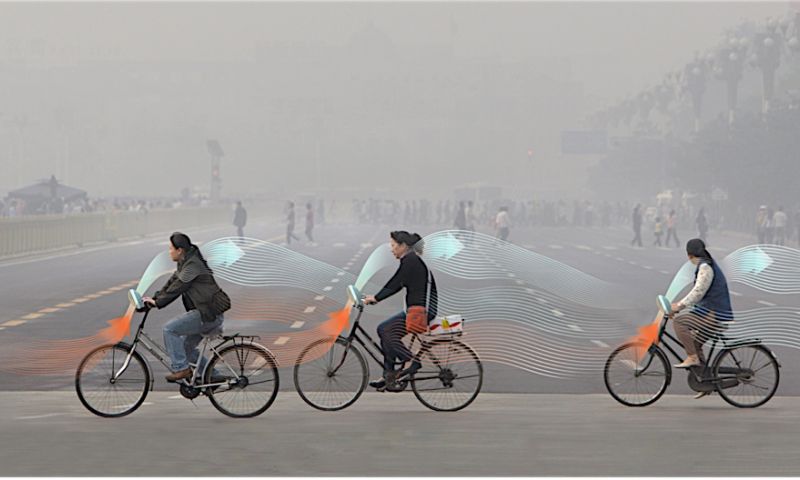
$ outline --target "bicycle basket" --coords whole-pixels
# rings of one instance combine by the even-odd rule
[[[456,315],[440,316],[433,319],[429,325],[428,335],[462,334],[464,321],[462,315]]]

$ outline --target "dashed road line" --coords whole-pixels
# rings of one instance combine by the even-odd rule
[[[337,283],[341,280],[339,278],[335,278],[331,280],[331,283]]]
[[[26,320],[30,320],[39,318],[45,315],[41,313],[30,313],[19,318]]]
[[[564,316],[563,312],[560,311],[556,309],[552,309],[551,312],[554,315],[558,317],[562,317]]]
[[[295,321],[295,322],[291,324],[290,328],[296,329],[301,328],[304,324],[306,322],[302,321]]]
[[[317,301],[321,301],[325,299],[325,296],[323,295],[319,295],[313,298]]]
[[[273,343],[276,345],[285,345],[290,339],[290,337],[287,337],[283,336],[285,337],[280,337]]]
[[[56,307],[63,308],[67,308],[77,305],[74,303],[67,302],[65,303],[61,303],[56,305]]]
[[[0,325],[0,326],[5,327],[11,327],[20,325],[26,323],[26,320],[11,320],[1,324]]]
[[[303,313],[313,313],[316,309],[316,307],[314,306],[309,306],[307,307],[306,307]]]
[[[597,345],[602,348],[609,348],[609,345],[604,342],[597,340],[591,340],[591,342]]]
[[[770,307],[773,307],[777,305],[774,303],[762,300],[758,300],[757,303]]]
[[[729,293],[734,296],[743,296],[743,294],[742,293],[730,290],[729,289]]]
[[[583,330],[582,328],[576,325],[568,325],[569,328],[574,331],[582,332]]]
[[[334,288],[330,286],[327,286],[323,288],[323,291],[330,291]]]
[[[53,313],[57,312],[61,310],[61,308],[49,307],[50,308],[45,308],[38,311],[38,313],[48,314],[49,313]]]
[[[576,245],[576,249],[577,248],[581,250],[587,251],[591,251],[594,250],[590,247],[585,245]]]

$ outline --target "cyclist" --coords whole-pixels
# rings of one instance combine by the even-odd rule
[[[681,363],[674,366],[678,368],[688,368],[705,364],[701,347],[711,333],[724,329],[726,323],[733,320],[732,308],[726,278],[716,262],[710,255],[702,239],[697,238],[687,241],[686,249],[689,260],[696,266],[694,286],[688,294],[681,300],[672,304],[674,319],[674,328],[677,336],[687,352],[687,358]],[[697,331],[697,336],[693,335],[693,331]]]
[[[177,263],[177,269],[164,286],[151,297],[144,297],[145,304],[162,309],[181,296],[186,312],[167,322],[163,328],[164,342],[172,364],[172,373],[166,376],[167,381],[174,382],[192,377],[192,371],[188,363],[197,362],[198,353],[196,348],[202,338],[202,334],[221,328],[224,319],[223,312],[229,310],[231,305],[228,295],[217,285],[212,271],[196,245],[192,244],[188,236],[177,231],[169,237],[169,257]],[[202,371],[207,360],[203,357],[198,364],[198,369]]]
[[[391,252],[400,262],[400,266],[392,277],[375,296],[366,296],[364,300],[366,304],[375,304],[406,288],[406,309],[391,317],[379,325],[377,329],[384,355],[384,367],[383,378],[370,382],[370,386],[379,390],[400,391],[404,389],[396,383],[406,379],[421,367],[418,361],[413,361],[410,366],[399,371],[394,370],[396,364],[411,361],[413,356],[402,342],[402,338],[408,333],[425,333],[429,321],[435,318],[437,310],[437,293],[435,281],[421,258],[423,243],[418,233],[411,234],[406,231],[392,231],[390,235]]]

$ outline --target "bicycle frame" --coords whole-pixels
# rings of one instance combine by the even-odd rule
[[[345,350],[339,363],[331,373],[335,373],[343,365],[350,347],[354,341],[358,342],[375,362],[383,367],[383,360],[385,353],[382,349],[366,331],[360,324],[360,319],[363,314],[364,309],[363,305],[357,305],[358,313],[349,334],[344,338],[346,342]],[[412,338],[409,350],[413,350],[414,342],[420,342],[420,348],[417,352],[413,354],[412,360],[419,360],[419,354],[425,347],[429,346],[434,342],[427,342],[420,338],[416,333],[412,333]],[[438,376],[428,377],[419,377],[415,375],[418,380],[439,378]],[[438,360],[434,357],[433,362],[438,366]],[[367,343],[362,336],[366,337]]]
[[[738,374],[743,369],[731,367],[721,367],[721,373],[728,374],[715,377],[708,375],[717,358],[723,351],[730,347],[726,343],[715,336],[711,345],[705,364],[702,369],[691,369],[698,381],[705,383],[717,383],[727,379],[736,379]],[[658,346],[662,345],[681,363],[685,358],[678,354],[666,340],[670,340],[685,350],[684,345],[676,338],[666,330],[667,323],[670,317],[662,313],[662,318],[657,339],[654,345]],[[755,340],[736,344],[736,346],[744,344],[760,344],[760,341]],[[723,345],[717,350],[717,345],[721,343]],[[649,363],[644,369],[649,367]],[[700,374],[696,371],[700,370]],[[738,363],[735,357],[733,358]]]
[[[151,309],[147,309],[138,327],[131,344],[129,352],[123,364],[110,380],[112,383],[125,372],[136,349],[139,344],[169,370],[171,366],[167,361],[168,354],[164,347],[150,337],[144,330],[144,325]],[[200,359],[204,358],[205,354],[208,348],[216,356],[221,357],[219,353],[218,349],[232,341],[235,343],[235,338],[250,338],[250,345],[257,336],[241,336],[236,335],[228,337],[223,337],[222,341],[215,345],[211,345],[211,339],[206,336],[201,343],[202,347],[198,356],[198,365]],[[221,382],[195,385],[196,381],[201,378],[204,374],[208,364],[207,362],[203,372],[199,372],[198,368],[193,368],[193,374],[188,383],[190,387],[203,388],[225,385],[229,382]],[[151,380],[150,390],[153,391],[154,379],[151,368],[145,357],[145,364],[149,371]],[[223,360],[222,362],[235,379],[240,376]]]

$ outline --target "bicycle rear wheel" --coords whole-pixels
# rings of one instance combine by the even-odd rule
[[[721,397],[731,405],[741,408],[754,408],[764,404],[773,396],[777,389],[780,377],[778,362],[770,350],[761,345],[749,345],[721,351],[714,364],[715,377],[724,379],[719,382],[717,390]],[[730,382],[733,386],[726,386],[725,382]]]
[[[483,377],[483,369],[480,360],[475,352],[468,346],[460,341],[445,339],[425,344],[419,353],[421,369],[412,376],[410,381],[414,394],[423,405],[435,411],[458,411],[472,403],[481,390]]]
[[[367,363],[361,351],[354,345],[340,337],[333,341],[329,339],[321,339],[310,344],[300,355],[294,368],[294,381],[297,392],[306,403],[317,409],[325,411],[334,411],[343,409],[353,404],[360,396],[367,386],[369,372]]]
[[[150,376],[146,363],[139,353],[134,351],[126,368],[120,375],[114,378],[115,374],[120,371],[128,357],[131,347],[123,343],[112,345],[106,345],[96,348],[84,357],[76,371],[75,386],[79,400],[90,412],[102,417],[122,417],[135,411],[144,401],[149,390]]]
[[[671,369],[666,356],[661,349],[654,345],[648,348],[641,344],[629,343],[619,347],[612,352],[605,365],[604,372],[604,379],[607,390],[615,400],[627,406],[638,407],[649,405],[659,399],[667,389],[671,376]]]
[[[227,384],[213,387],[205,389],[210,401],[222,414],[236,418],[247,418],[259,415],[269,408],[277,396],[279,385],[277,363],[271,353],[264,347],[247,344],[235,344],[226,347],[219,351],[219,355],[215,355],[206,368],[204,383],[210,384],[215,371],[223,377],[227,377]]]

